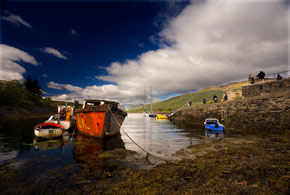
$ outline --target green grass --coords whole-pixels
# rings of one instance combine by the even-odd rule
[[[180,108],[187,105],[188,102],[191,101],[193,105],[201,105],[203,97],[207,98],[207,103],[213,103],[212,99],[214,94],[216,94],[219,100],[219,102],[222,98],[222,97],[225,92],[222,90],[210,90],[206,91],[202,91],[189,94],[186,94],[175,97],[164,101],[153,103],[152,106],[154,112],[163,113],[167,113]],[[135,106],[128,110],[128,112],[140,113],[143,112],[143,106],[141,105],[137,105],[139,106]],[[150,104],[147,104],[147,111],[150,111]]]
[[[0,80],[0,105],[16,106],[23,107],[33,106],[42,107],[56,107],[59,105],[66,105],[66,102],[60,101],[56,101],[50,100],[52,99],[48,97],[46,98],[41,97],[43,96],[33,94],[28,91],[25,87],[24,84],[16,80],[8,81],[6,81]],[[77,104],[69,102],[68,101],[67,105],[74,106]]]

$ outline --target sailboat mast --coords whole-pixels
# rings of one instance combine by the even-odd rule
[[[152,112],[152,86],[150,84],[150,88],[151,100],[151,114]]]
[[[144,92],[144,113],[146,113],[146,87],[145,85]]]

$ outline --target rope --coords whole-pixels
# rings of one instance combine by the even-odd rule
[[[75,126],[73,133],[72,132],[72,136],[73,136],[75,132],[77,125],[76,123]]]
[[[163,158],[157,156],[149,152],[136,143],[127,133],[122,127],[114,115],[111,109],[110,110],[111,114],[112,114],[114,119],[117,123],[120,128],[131,141],[143,151],[146,153],[146,159],[149,160],[147,159],[151,156],[156,157],[154,158],[167,162],[165,163],[169,163],[169,161]]]

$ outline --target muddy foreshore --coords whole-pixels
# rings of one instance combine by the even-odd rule
[[[121,149],[117,149],[80,158],[77,163],[63,167],[56,167],[48,169],[43,169],[40,162],[44,161],[52,163],[58,159],[49,159],[45,156],[36,160],[13,160],[0,165],[0,186],[1,194],[98,194],[290,194],[290,143],[288,139],[280,135],[273,135],[269,137],[246,136],[247,138],[241,136],[226,138],[221,140],[203,139],[202,144],[190,147],[179,151],[174,155],[184,160],[177,162],[161,163],[150,169],[141,169],[139,164],[148,165],[148,159],[142,158],[132,151]],[[149,157],[149,161],[153,162],[153,157]]]

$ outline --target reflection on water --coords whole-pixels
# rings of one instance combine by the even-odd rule
[[[55,164],[62,165],[60,164],[74,163],[82,158],[82,156],[89,154],[95,155],[99,152],[106,150],[111,150],[117,148],[125,148],[129,150],[135,151],[141,155],[146,154],[139,148],[121,131],[121,135],[102,140],[84,137],[79,134],[76,138],[67,132],[62,139],[56,140],[34,140],[34,134],[33,127],[47,119],[46,118],[10,120],[4,120],[0,121],[0,163],[10,159],[25,159],[55,158],[60,160]],[[171,157],[172,154],[181,149],[200,143],[200,136],[204,136],[204,129],[188,130],[179,128],[168,120],[156,120],[155,118],[145,117],[141,114],[129,114],[126,118],[122,126],[129,136],[143,148],[148,151],[161,157]]]
[[[43,139],[38,139],[35,137],[34,136],[33,142],[33,146],[35,150],[39,151],[43,151],[48,150],[55,149],[59,148],[60,149],[63,147],[72,145],[72,143],[74,143],[73,137],[71,136],[73,135],[66,131],[65,130],[63,137],[58,139],[47,139],[49,140]]]
[[[42,122],[48,118],[46,117],[44,118],[21,119],[15,120],[0,120],[0,163],[10,159],[20,159],[24,158],[33,159],[39,159],[45,157],[49,157],[61,159],[61,163],[73,163],[74,161],[72,155],[72,143],[74,142],[74,138],[70,135],[67,137],[70,139],[48,140],[35,140],[34,135],[34,126]]]
[[[30,151],[31,150],[31,146],[24,145],[21,143],[32,143],[33,141],[33,129],[34,125],[46,119],[44,118],[40,118],[36,119],[14,120],[0,120],[0,162],[3,161],[14,158]]]
[[[220,139],[224,138],[224,134],[223,131],[208,130],[206,128],[205,132],[205,136],[208,138],[215,139]]]
[[[154,154],[158,154],[158,156],[169,157],[177,151],[183,148],[185,148],[191,145],[195,145],[200,143],[200,139],[195,135],[204,135],[204,130],[197,130],[185,131],[182,129],[180,129],[169,120],[157,120],[154,118],[147,117],[142,114],[129,114],[123,124],[123,128],[132,139],[136,142],[143,148]],[[125,133],[121,131],[122,138],[124,141],[126,149],[136,151],[139,153],[144,153],[141,149],[136,146],[125,134]]]
[[[97,154],[99,154],[104,151],[111,150],[119,148],[124,148],[124,143],[122,139],[120,134],[104,139],[100,139],[92,137],[89,137],[80,134],[76,136],[76,141],[73,148],[73,153],[74,157],[77,162],[86,162],[93,159],[99,155]]]

